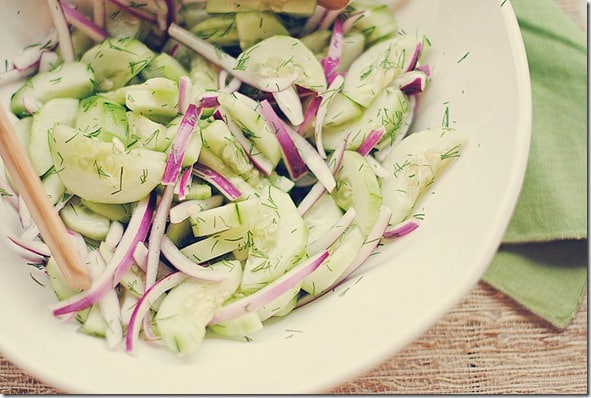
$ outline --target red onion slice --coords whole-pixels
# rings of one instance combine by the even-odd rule
[[[256,310],[289,290],[293,288],[299,283],[308,275],[320,266],[329,255],[328,251],[324,251],[301,262],[277,279],[259,290],[251,294],[223,306],[218,310],[212,319],[208,324],[215,324],[226,321]]]
[[[384,238],[393,239],[401,237],[406,235],[418,228],[421,225],[415,220],[408,220],[404,221],[385,230],[383,234]]]
[[[162,253],[176,269],[193,278],[206,281],[213,281],[218,282],[226,280],[229,276],[229,272],[222,268],[216,269],[210,269],[203,265],[196,263],[183,254],[171,240],[164,235],[161,240],[161,247]]]
[[[166,276],[158,281],[146,290],[136,305],[130,318],[127,330],[125,343],[127,352],[133,353],[139,338],[140,327],[144,318],[150,309],[151,305],[163,294],[181,283],[189,277],[181,272],[176,272]]]
[[[263,100],[260,104],[260,110],[263,117],[266,121],[268,126],[275,134],[279,143],[284,162],[292,179],[296,180],[306,174],[307,174],[308,170],[304,161],[301,155],[293,141],[283,121],[275,112],[270,104],[267,100]]]
[[[57,316],[81,310],[95,303],[110,290],[119,283],[122,277],[129,269],[134,261],[134,252],[138,243],[145,241],[151,224],[153,204],[154,201],[153,194],[137,203],[132,214],[129,224],[113,256],[108,263],[106,269],[97,280],[93,281],[92,285],[89,289],[58,303],[53,309],[53,314]]]
[[[68,4],[62,1],[61,7],[65,17],[66,21],[78,29],[92,39],[98,42],[106,39],[110,35],[106,31],[89,19],[84,15]]]
[[[356,210],[352,207],[346,211],[343,215],[330,229],[326,234],[308,245],[308,251],[311,255],[319,252],[323,250],[327,250],[331,245],[337,241],[339,237],[343,235],[347,228],[352,224],[356,217]]]
[[[193,167],[193,173],[198,177],[209,183],[218,189],[225,197],[231,201],[234,201],[240,198],[242,194],[238,188],[231,182],[222,175],[216,171],[201,163],[197,162]]]
[[[169,154],[162,180],[162,184],[167,185],[176,183],[182,164],[183,159],[193,131],[199,118],[201,112],[201,108],[194,104],[189,104],[183,117],[180,123],[176,134],[173,141],[171,150]]]

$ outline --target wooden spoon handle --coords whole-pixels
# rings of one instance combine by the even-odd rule
[[[40,180],[14,130],[5,110],[0,105],[0,155],[16,189],[22,197],[32,217],[39,229],[41,235],[51,252],[64,276],[73,288],[86,289],[91,285],[90,276],[83,267],[79,254],[74,248],[63,222],[47,197]]]

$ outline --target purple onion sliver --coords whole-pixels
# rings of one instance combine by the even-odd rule
[[[256,310],[272,301],[294,287],[299,283],[308,275],[318,268],[325,260],[329,255],[328,251],[324,251],[296,265],[289,271],[274,281],[254,293],[232,302],[220,308],[208,324],[215,324],[226,321]]]
[[[384,238],[392,239],[401,237],[406,235],[418,228],[420,224],[414,220],[409,220],[396,225],[390,229],[384,231]]]
[[[225,197],[232,201],[239,199],[242,195],[238,188],[222,175],[216,171],[201,163],[196,163],[193,167],[193,173],[198,177],[211,184],[217,188]]]
[[[196,105],[192,103],[187,106],[186,111],[179,125],[178,130],[173,141],[172,146],[165,168],[164,174],[162,180],[162,184],[166,185],[175,184],[182,165],[183,159],[193,131],[199,117],[200,111]]]
[[[378,143],[385,133],[385,128],[375,129],[370,132],[363,141],[358,148],[357,151],[359,153],[363,156],[365,156],[370,153],[374,146]]]

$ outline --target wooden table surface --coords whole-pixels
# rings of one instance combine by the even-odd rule
[[[337,394],[572,394],[588,394],[587,353],[587,296],[573,322],[565,330],[559,331],[522,308],[511,299],[480,281],[471,292],[442,319],[422,336],[383,364],[331,391]],[[35,379],[0,356],[0,394],[54,394],[60,391]],[[586,0],[555,0],[561,7],[583,30],[587,29]]]

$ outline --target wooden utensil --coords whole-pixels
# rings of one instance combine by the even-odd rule
[[[0,105],[0,155],[16,189],[22,197],[32,217],[39,229],[41,235],[51,252],[68,283],[74,288],[85,289],[89,288],[91,284],[90,276],[84,268],[78,252],[74,248],[68,235],[66,228],[58,214],[46,195],[39,177],[35,171],[24,149],[17,136],[5,110]]]

